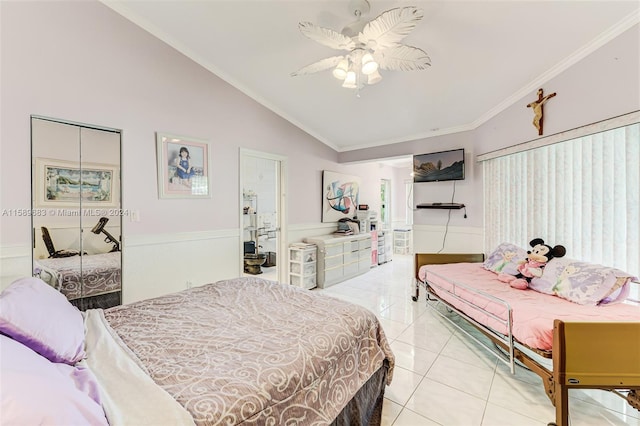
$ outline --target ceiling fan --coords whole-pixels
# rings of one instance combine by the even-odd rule
[[[323,45],[339,50],[345,50],[346,54],[326,58],[306,66],[291,74],[293,76],[307,75],[333,68],[333,76],[343,81],[342,87],[361,90],[365,85],[377,84],[382,78],[378,70],[401,71],[423,70],[432,64],[426,52],[419,48],[400,43],[415,27],[423,17],[423,11],[414,6],[395,8],[384,12],[371,21],[361,19],[362,15],[369,12],[370,6],[367,0],[352,0],[349,4],[350,11],[357,17],[356,21],[344,27],[341,32],[317,26],[309,22],[299,22],[299,29],[303,35]]]

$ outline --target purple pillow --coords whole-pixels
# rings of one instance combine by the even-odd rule
[[[0,410],[3,424],[46,425],[108,425],[102,406],[85,390],[90,387],[85,379],[78,381],[78,377],[87,377],[83,370],[64,364],[55,364],[18,342],[0,334],[0,363],[2,382],[2,392],[0,392]]]
[[[65,296],[38,278],[30,277],[16,280],[0,294],[0,332],[5,334],[20,342],[53,362],[61,362],[73,365],[85,356],[84,345],[84,326],[82,314],[78,309],[69,303]]]
[[[517,269],[520,263],[524,262],[527,256],[527,251],[511,243],[503,242],[487,257],[483,264],[484,268],[499,274],[502,273],[512,275],[516,275],[520,272]]]

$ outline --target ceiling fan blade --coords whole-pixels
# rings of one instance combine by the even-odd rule
[[[380,68],[387,70],[398,71],[406,71],[425,70],[431,63],[429,56],[421,49],[414,47],[400,44],[389,48],[378,51],[375,56],[379,64]]]
[[[350,38],[342,34],[331,29],[316,26],[309,22],[299,22],[299,28],[302,34],[311,39],[319,43],[334,49],[343,50],[352,50],[355,46],[355,42]]]
[[[291,76],[295,76],[312,74],[318,72],[337,66],[340,61],[345,57],[343,56],[333,56],[335,57],[326,58],[306,66],[295,72],[291,73]]]
[[[396,44],[409,34],[423,17],[423,11],[412,6],[392,9],[384,12],[366,25],[358,37],[359,41],[371,49],[387,48]]]

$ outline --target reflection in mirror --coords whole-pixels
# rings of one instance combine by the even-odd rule
[[[121,247],[120,152],[121,136],[119,131],[104,129],[39,117],[32,117],[32,146],[33,262],[34,274],[60,291],[79,309],[106,308],[121,304]]]

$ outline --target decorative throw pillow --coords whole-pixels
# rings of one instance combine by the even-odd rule
[[[85,356],[84,347],[84,324],[81,312],[75,307],[69,303],[65,296],[38,278],[30,277],[16,280],[0,294],[0,332],[5,334],[30,348],[53,362],[61,362],[73,365]]]
[[[517,268],[520,262],[525,261],[528,252],[526,250],[511,243],[504,242],[499,245],[487,258],[483,264],[483,267],[488,270],[498,273],[503,273],[511,275],[516,275],[518,272]]]
[[[101,406],[89,390],[95,388],[96,384],[89,386],[89,378],[82,369],[63,364],[53,363],[22,344],[4,335],[0,335],[0,363],[2,382],[2,392],[0,392],[0,410],[3,424],[28,425],[108,425]]]
[[[556,295],[576,303],[584,305],[594,305],[608,303],[615,303],[623,301],[629,294],[628,288],[630,281],[638,279],[621,270],[592,263],[583,262],[566,258],[553,258],[544,268],[542,276],[531,281],[529,288],[542,293]]]

